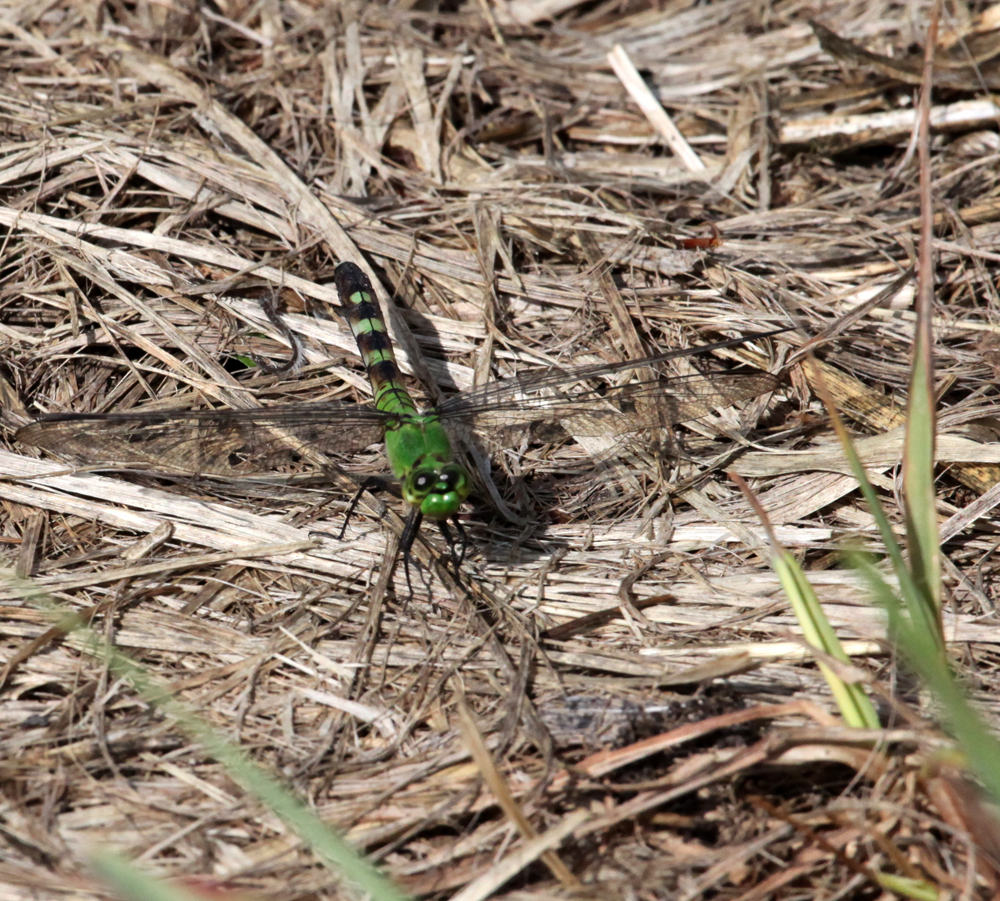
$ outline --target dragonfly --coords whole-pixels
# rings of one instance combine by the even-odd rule
[[[707,416],[712,410],[746,401],[777,389],[780,379],[762,370],[706,372],[672,377],[656,376],[655,367],[670,359],[737,345],[789,329],[783,328],[693,348],[680,349],[628,361],[549,370],[521,377],[497,380],[456,394],[430,409],[421,410],[405,386],[371,281],[355,263],[343,262],[335,270],[334,279],[346,319],[354,335],[373,391],[373,403],[333,401],[278,405],[244,410],[213,409],[190,411],[49,414],[17,431],[16,438],[23,443],[96,462],[140,463],[161,471],[166,467],[195,474],[245,475],[302,460],[302,446],[327,454],[354,454],[383,440],[388,461],[410,512],[399,544],[405,560],[424,518],[437,522],[454,555],[454,543],[446,524],[451,520],[465,543],[457,512],[473,490],[470,470],[457,461],[453,447],[489,435],[511,438],[533,428],[557,425],[573,436],[613,436],[666,427]],[[608,384],[612,376],[640,372],[625,384]]]

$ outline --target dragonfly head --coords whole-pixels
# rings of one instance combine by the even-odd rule
[[[432,520],[445,520],[452,516],[471,491],[471,478],[463,467],[455,463],[441,463],[433,461],[415,466],[404,480],[402,488],[403,497],[410,504],[419,508],[423,515]]]

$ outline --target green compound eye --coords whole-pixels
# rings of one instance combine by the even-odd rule
[[[431,519],[440,520],[451,518],[468,495],[471,488],[471,481],[465,470],[457,464],[445,464],[437,469],[426,468],[413,471],[404,484],[404,498],[413,505],[418,506],[422,514]]]
[[[455,492],[460,495],[463,500],[471,492],[471,480],[465,469],[455,464],[447,464],[441,468],[438,485],[435,490],[441,493]]]
[[[424,495],[432,490],[438,480],[437,474],[432,471],[426,470],[415,472],[412,481],[412,488],[415,495]]]

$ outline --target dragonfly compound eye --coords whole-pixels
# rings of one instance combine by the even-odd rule
[[[414,471],[404,490],[404,498],[412,504],[418,506],[423,515],[434,520],[444,520],[453,517],[471,490],[471,480],[464,468],[456,464],[445,464],[439,467]]]
[[[417,494],[425,494],[433,489],[438,480],[438,474],[431,470],[424,470],[414,473],[412,480],[413,491]]]

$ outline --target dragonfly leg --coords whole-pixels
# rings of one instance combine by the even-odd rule
[[[460,519],[455,515],[452,519],[458,539],[456,541],[446,520],[442,520],[437,524],[449,548],[455,566],[456,574],[464,559],[467,547],[467,536]]]
[[[419,531],[423,515],[418,507],[413,507],[408,517],[400,540],[399,551],[402,555],[406,580],[410,596],[413,597],[413,591],[410,573],[410,562],[412,545]]]
[[[358,490],[349,505],[339,537],[343,541],[349,521],[361,498],[365,491],[371,491],[375,490],[384,491],[388,489],[387,483],[378,476],[368,476],[361,484]]]

